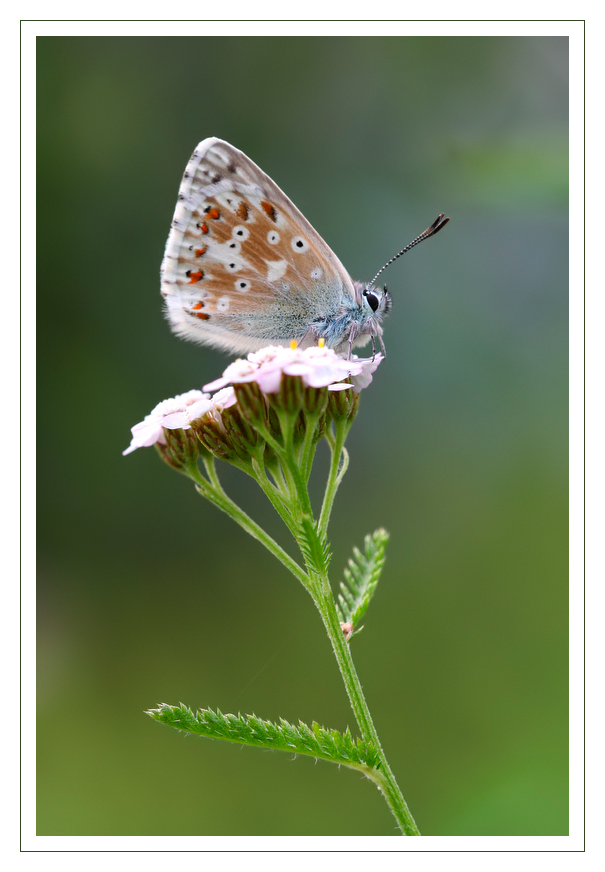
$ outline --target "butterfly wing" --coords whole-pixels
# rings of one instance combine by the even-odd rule
[[[219,138],[208,138],[197,146],[185,170],[161,269],[161,291],[165,300],[166,314],[174,332],[182,337],[235,352],[249,352],[270,344],[286,344],[293,339],[300,341],[312,331],[314,322],[330,320],[338,313],[357,305],[354,285],[342,264],[311,225],[273,181],[243,153]]]

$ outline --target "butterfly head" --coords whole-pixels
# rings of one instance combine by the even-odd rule
[[[377,338],[384,352],[381,321],[388,313],[392,304],[391,298],[386,288],[377,287],[372,284],[357,282],[353,282],[356,304],[353,310],[349,311],[339,328],[339,335],[337,339],[337,346],[343,351],[348,350],[350,355],[352,347],[365,345],[371,339],[374,352]]]
[[[375,320],[380,320],[387,315],[391,308],[392,304],[392,300],[385,285],[382,289],[371,286],[366,286],[362,292],[362,296],[369,307]]]

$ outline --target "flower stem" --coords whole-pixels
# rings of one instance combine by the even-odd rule
[[[253,458],[251,466],[252,476],[259,485],[292,534],[295,535],[296,526],[292,518],[288,502],[285,498],[283,489],[279,489],[271,483],[261,462],[257,459]]]
[[[184,470],[194,481],[199,492],[227,514],[271,552],[303,585],[312,597],[327,631],[362,738],[374,747],[379,758],[376,764],[364,772],[380,789],[403,835],[420,836],[419,831],[385,756],[362,689],[340,621],[328,576],[329,555],[326,540],[328,523],[337,490],[348,465],[348,456],[344,444],[351,421],[344,419],[335,421],[334,430],[325,434],[333,453],[319,521],[314,520],[307,485],[313,442],[307,432],[298,456],[294,449],[294,419],[286,413],[279,413],[283,444],[274,439],[272,447],[277,460],[277,468],[273,474],[281,478],[281,487],[274,487],[267,477],[261,457],[254,457],[249,464],[239,464],[243,470],[256,479],[297,541],[307,565],[307,572],[295,561],[254,521],[227,496],[218,479],[213,458],[203,458],[208,478],[204,477],[196,463]],[[313,420],[310,429],[314,434],[317,421]]]
[[[311,470],[314,452],[315,436],[316,430],[321,417],[321,413],[316,414],[307,414],[305,422],[305,433],[304,440],[300,455],[300,467],[303,472],[304,479],[308,482]]]
[[[193,480],[199,493],[227,514],[254,538],[258,540],[309,590],[309,578],[303,569],[286,553],[283,548],[235,503],[228,497],[219,484],[219,488],[212,486],[201,474],[197,466],[193,466],[188,469],[188,476]]]
[[[318,525],[319,535],[326,537],[327,530],[336,493],[348,466],[348,454],[344,448],[344,444],[348,430],[345,422],[341,421],[336,423],[336,431],[334,439],[329,441],[331,453],[331,463]]]
[[[352,659],[349,645],[345,638],[341,628],[328,578],[324,576],[315,576],[312,595],[327,630],[350,701],[363,739],[372,742],[379,753],[380,765],[366,773],[377,785],[383,794],[403,834],[418,837],[420,833],[387,761],[370,714],[363,690]]]

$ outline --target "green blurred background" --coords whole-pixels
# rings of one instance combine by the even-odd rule
[[[353,653],[384,748],[424,835],[567,835],[567,577],[568,47],[566,38],[119,38],[43,37],[38,40],[38,597],[38,835],[395,835],[394,822],[376,789],[350,771],[267,752],[183,736],[151,721],[142,711],[162,701],[355,727],[320,618],[304,590],[256,543],[200,498],[149,449],[123,459],[132,426],[160,400],[218,377],[229,357],[175,339],[160,312],[159,267],[183,169],[197,141],[214,134],[242,149],[282,187],[337,253],[354,278],[366,279],[443,210],[453,219],[444,232],[392,266],[385,277],[395,303],[384,333],[389,355],[363,399],[349,442],[351,465],[337,501],[331,533],[335,583],[352,547],[379,525],[392,533],[386,570]],[[224,483],[261,523],[287,544],[261,494],[232,469],[224,469]],[[321,451],[316,488],[327,456]]]

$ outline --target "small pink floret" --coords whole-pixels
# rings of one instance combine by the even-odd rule
[[[246,359],[239,359],[228,366],[220,378],[205,385],[204,390],[211,390],[231,384],[238,384],[256,382],[264,394],[276,393],[279,389],[283,374],[300,377],[305,385],[316,388],[327,387],[331,390],[340,390],[351,388],[357,393],[371,382],[373,373],[383,358],[382,354],[370,359],[360,359],[355,356],[347,360],[328,347],[312,346],[304,349],[278,346],[269,346],[259,351],[248,354]],[[350,379],[350,383],[343,383],[343,379]]]
[[[164,426],[168,429],[176,428],[189,429],[187,414],[188,408],[202,401],[208,401],[207,395],[198,390],[192,390],[184,394],[160,402],[144,420],[131,428],[132,436],[131,444],[122,454],[126,455],[141,447],[148,447],[154,444],[167,444],[163,432]]]

